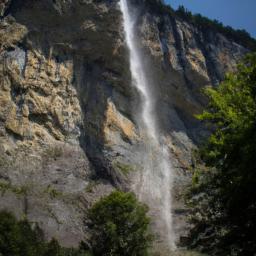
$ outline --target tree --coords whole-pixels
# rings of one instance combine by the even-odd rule
[[[107,255],[116,256],[144,256],[148,255],[148,249],[151,243],[152,237],[149,231],[149,226],[150,220],[146,215],[148,209],[146,206],[138,202],[132,193],[126,193],[118,191],[114,191],[108,196],[97,201],[90,210],[88,216],[91,223],[90,227],[91,231],[91,235],[90,242],[95,256],[109,256]]]
[[[0,255],[3,256],[90,256],[90,254],[81,248],[77,249],[69,248],[64,248],[60,246],[57,240],[53,239],[49,242],[45,241],[43,231],[36,225],[32,228],[31,224],[27,220],[23,220],[19,221],[10,213],[6,211],[0,211]]]
[[[27,256],[42,255],[44,248],[44,246],[42,234],[39,228],[32,229],[29,223],[25,220],[17,221],[13,215],[3,210],[0,214],[0,253],[4,256],[12,255],[15,256]]]
[[[219,246],[225,251],[225,255],[231,255],[232,250],[238,253],[233,255],[252,255],[256,250],[256,164],[256,58],[256,54],[249,54],[237,68],[235,73],[227,75],[225,81],[217,88],[207,88],[205,92],[209,99],[209,103],[208,107],[198,118],[207,122],[213,130],[212,134],[200,151],[202,159],[204,160],[208,168],[208,173],[203,174],[200,193],[205,193],[208,197],[208,209],[204,208],[208,215],[204,224],[205,228],[215,230],[215,233],[211,239],[217,241]],[[204,227],[200,232],[205,232]]]

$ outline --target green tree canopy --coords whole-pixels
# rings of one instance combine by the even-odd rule
[[[211,178],[206,179],[207,174],[202,177],[203,185],[200,192],[204,192],[210,199],[208,209],[204,208],[208,213],[208,219],[204,227],[212,226],[213,229],[219,226],[223,230],[211,238],[217,240],[222,248],[227,248],[226,255],[230,255],[232,247],[237,247],[237,254],[232,255],[253,255],[252,253],[256,251],[256,54],[249,54],[237,68],[235,73],[227,75],[225,80],[218,88],[207,88],[205,92],[209,99],[209,103],[208,107],[198,118],[207,122],[213,131],[207,142],[200,152],[202,157],[209,169]]]
[[[132,193],[126,193],[118,191],[114,191],[108,196],[99,200],[90,210],[88,215],[91,222],[90,228],[91,230],[91,237],[90,241],[92,246],[94,256],[121,256],[144,256],[148,255],[148,251],[152,238],[149,232],[149,224],[150,220],[146,215],[148,209],[146,206],[138,202]]]
[[[85,251],[78,249],[68,248],[64,248],[60,246],[57,240],[53,239],[49,242],[45,241],[44,237],[43,232],[37,225],[32,226],[27,220],[22,220],[18,221],[12,214],[6,211],[0,211],[0,256],[90,256]]]
[[[27,256],[42,255],[44,247],[42,240],[43,239],[42,234],[39,228],[32,229],[28,222],[24,220],[25,221],[17,221],[13,215],[7,212],[3,211],[0,214],[0,253],[4,256],[12,255],[15,256]]]

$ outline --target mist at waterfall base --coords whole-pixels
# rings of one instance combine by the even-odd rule
[[[157,123],[154,93],[152,93],[152,86],[147,79],[147,75],[136,34],[136,12],[130,4],[125,0],[120,0],[120,6],[123,16],[123,24],[126,43],[129,50],[130,69],[132,78],[132,84],[137,90],[140,97],[141,111],[135,114],[140,133],[143,140],[143,145],[140,151],[143,166],[138,175],[134,190],[140,200],[146,203],[150,209],[150,213],[153,223],[153,228],[156,233],[157,242],[164,244],[170,250],[175,250],[175,237],[173,232],[172,213],[172,197],[171,192],[173,177],[173,169],[171,165],[168,147],[164,143],[164,138],[159,133],[159,128]]]

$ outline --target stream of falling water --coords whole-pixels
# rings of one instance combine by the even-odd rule
[[[172,184],[172,177],[173,173],[167,146],[162,142],[164,141],[159,135],[155,111],[154,97],[151,91],[142,60],[141,53],[137,43],[135,33],[136,35],[135,27],[136,17],[133,17],[133,13],[129,5],[128,0],[120,0],[120,7],[123,15],[123,19],[126,43],[129,50],[130,62],[130,69],[132,77],[132,83],[137,89],[140,95],[142,108],[141,113],[138,113],[140,121],[139,128],[144,137],[145,145],[143,152],[141,152],[143,161],[143,171],[141,171],[137,186],[136,192],[140,200],[141,200],[148,204],[150,209],[150,213],[154,222],[154,227],[158,232],[160,242],[162,242],[171,250],[175,249],[174,235],[173,231],[171,210],[172,202],[171,190]]]

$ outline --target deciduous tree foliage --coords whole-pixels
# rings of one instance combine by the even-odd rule
[[[86,252],[79,249],[68,248],[64,248],[60,246],[57,240],[53,239],[49,242],[45,241],[43,231],[36,225],[32,226],[27,220],[22,220],[18,221],[11,213],[4,211],[0,211],[0,256],[90,256]]]
[[[205,193],[208,197],[208,208],[204,207],[204,211],[207,211],[207,218],[204,218],[204,224],[199,221],[200,227],[196,232],[205,232],[205,229],[211,229],[215,232],[209,240],[215,240],[224,253],[220,255],[252,255],[256,250],[256,54],[249,54],[237,68],[237,72],[227,75],[225,81],[217,88],[207,88],[205,92],[209,99],[209,103],[208,107],[198,118],[207,122],[214,131],[200,152],[202,158],[205,162],[208,168],[208,173],[202,175],[201,179],[202,183],[198,185],[200,193]]]
[[[18,221],[11,213],[4,211],[0,211],[0,256],[91,256],[89,255],[100,256],[108,255],[115,256],[147,256],[152,240],[152,236],[149,231],[149,224],[150,220],[146,215],[148,209],[145,205],[138,202],[133,194],[116,191],[95,203],[89,211],[88,216],[90,220],[91,237],[90,242],[91,248],[88,252],[88,244],[81,242],[81,246],[77,249],[69,248],[64,248],[60,246],[57,240],[53,239],[49,242],[45,240],[43,232],[36,224],[32,225],[26,219]]]
[[[88,215],[91,222],[91,237],[90,241],[92,246],[94,256],[135,256],[144,256],[148,255],[148,249],[150,245],[152,237],[149,232],[148,228],[150,220],[146,215],[148,209],[146,206],[138,202],[133,194],[116,191],[98,201],[90,210]]]

